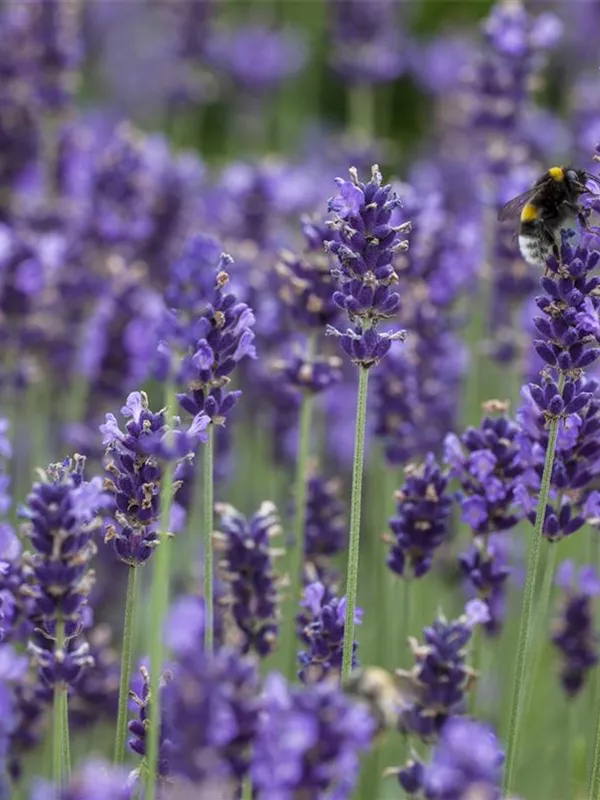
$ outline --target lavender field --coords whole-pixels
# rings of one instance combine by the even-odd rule
[[[3,0],[0,17],[0,800],[600,800],[600,1],[588,0]],[[552,194],[579,187],[560,220],[535,185]]]

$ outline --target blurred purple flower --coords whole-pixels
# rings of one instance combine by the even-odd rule
[[[561,683],[568,696],[574,697],[582,690],[587,673],[599,662],[599,639],[594,620],[593,598],[600,594],[600,579],[594,567],[590,565],[583,566],[577,571],[573,562],[569,560],[562,562],[557,570],[555,581],[564,593],[559,616],[553,625],[552,642],[560,652],[562,658],[561,671]]]
[[[217,512],[220,516],[220,531],[215,534],[216,546],[221,554],[219,565],[223,581],[230,586],[228,595],[222,602],[230,607],[231,614],[241,636],[240,648],[244,653],[253,650],[263,657],[269,654],[275,646],[279,628],[279,611],[278,584],[273,568],[274,556],[279,553],[272,549],[271,540],[282,532],[274,504],[265,501],[253,516],[248,520],[232,506],[224,504],[217,505]]]
[[[359,754],[369,748],[375,731],[375,723],[364,707],[351,701],[336,685],[321,682],[305,688],[288,687],[283,676],[272,672],[265,682],[264,709],[254,745],[251,773],[254,784],[262,798],[289,800],[298,795],[328,795],[340,799],[350,797],[358,778]]]
[[[252,92],[264,92],[272,90],[299,72],[303,67],[307,58],[306,45],[298,32],[293,28],[274,30],[257,25],[249,25],[238,29],[215,31],[207,45],[207,57],[214,67],[230,78],[237,87]]]

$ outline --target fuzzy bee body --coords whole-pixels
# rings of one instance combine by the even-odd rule
[[[577,170],[565,167],[552,167],[538,179],[532,188],[507,203],[500,211],[498,215],[499,220],[505,220],[519,215],[519,225],[518,242],[520,251],[525,261],[537,265],[544,265],[551,254],[559,261],[560,233],[570,218],[576,216],[583,228],[587,227],[586,219],[578,203],[580,197],[588,191],[586,183],[589,179],[598,180],[583,170]]]

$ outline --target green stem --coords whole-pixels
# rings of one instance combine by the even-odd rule
[[[304,393],[302,399],[299,430],[298,453],[296,469],[294,497],[293,544],[290,550],[290,591],[291,615],[289,619],[293,619],[302,591],[305,548],[305,532],[308,466],[309,462],[314,399],[312,393]],[[294,647],[290,647],[291,663],[291,671],[290,678],[294,679],[296,672],[296,655]]]
[[[367,401],[369,369],[359,366],[359,379],[357,405],[354,458],[353,467],[348,559],[346,587],[346,606],[342,674],[342,682],[346,681],[352,669],[352,658],[354,638],[354,625],[358,579],[362,490]]]
[[[62,693],[62,704],[63,726],[63,761],[65,773],[65,782],[70,781],[71,771],[71,756],[69,731],[68,708],[68,691],[66,685]]]
[[[589,800],[600,800],[600,710],[597,705],[595,707],[598,711],[597,724],[595,736],[592,771],[590,783],[590,788],[588,794]]]
[[[121,666],[117,724],[114,761],[116,765],[123,764],[125,757],[125,746],[127,734],[129,687],[132,659],[132,652],[134,625],[134,615],[137,578],[137,566],[129,566],[125,608],[123,637],[121,659]]]
[[[206,653],[212,653],[213,649],[213,549],[214,509],[214,477],[213,462],[214,440],[214,427],[212,423],[207,428],[208,437],[204,446],[203,457],[204,503],[204,591],[205,615],[204,648]]]
[[[517,647],[515,674],[513,681],[509,729],[503,791],[504,795],[510,797],[513,793],[514,772],[518,746],[518,736],[525,698],[525,677],[529,665],[531,624],[533,620],[533,603],[543,536],[543,529],[548,501],[558,432],[559,418],[553,418],[550,424],[548,445],[546,453],[533,534],[533,540],[530,547]],[[561,371],[558,384],[558,391],[561,396],[566,377]]]
[[[55,787],[62,787],[64,783],[63,757],[64,749],[63,745],[64,731],[64,716],[62,708],[62,696],[64,689],[62,684],[56,683],[54,687],[53,708],[52,773]],[[61,621],[57,621],[56,628],[55,651],[57,652],[64,647],[64,623]]]
[[[148,733],[147,766],[146,800],[156,800],[157,769],[160,731],[160,683],[164,652],[163,636],[165,618],[169,600],[170,567],[171,549],[169,530],[172,503],[173,471],[173,462],[168,462],[164,468],[161,491],[161,511],[160,540],[154,556],[154,569],[151,596],[151,617],[152,621],[150,649],[150,723]],[[167,387],[166,417],[170,422],[175,404],[172,386]]]
[[[536,685],[536,679],[547,636],[547,623],[558,552],[558,542],[550,542],[546,548],[547,554],[542,585],[537,605],[537,611],[533,637],[533,656],[531,668],[525,675],[525,692],[526,700],[524,722],[528,719],[532,696],[532,687]],[[560,503],[556,504],[560,509]]]

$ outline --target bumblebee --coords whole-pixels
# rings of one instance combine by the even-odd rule
[[[560,262],[559,250],[561,238],[560,233],[568,219],[575,216],[583,228],[587,229],[587,217],[578,202],[580,197],[588,191],[587,185],[588,179],[598,183],[597,178],[584,170],[556,166],[551,168],[538,179],[532,188],[511,200],[500,209],[497,218],[501,221],[519,216],[520,220],[518,239],[519,248],[524,260],[531,264],[544,265],[551,254]]]

